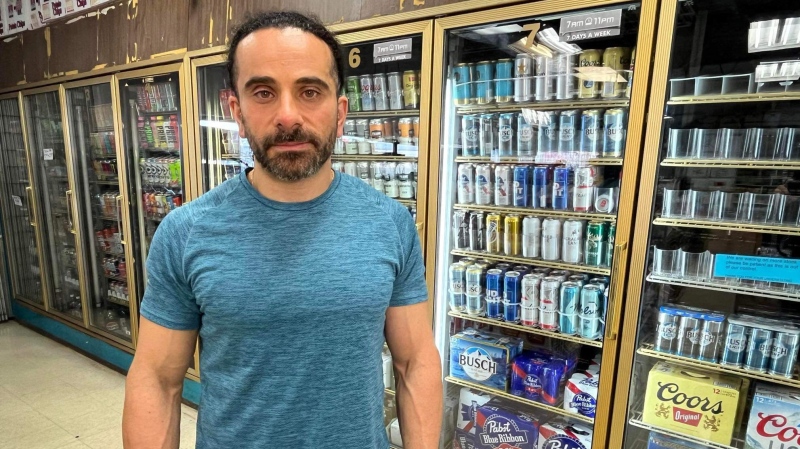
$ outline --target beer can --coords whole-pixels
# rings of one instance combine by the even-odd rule
[[[503,318],[506,322],[513,323],[519,323],[521,316],[521,304],[522,290],[521,286],[522,280],[522,273],[515,271],[510,271],[505,273],[504,282]]]
[[[357,144],[357,150],[358,154],[363,155],[367,155],[371,154],[372,150],[371,142],[367,141],[370,135],[369,119],[357,119],[356,121],[357,135],[358,139]]]
[[[484,275],[483,269],[478,265],[470,265],[466,271],[466,311],[468,315],[475,316],[483,316],[485,312],[485,300],[482,282]]]
[[[386,75],[382,73],[373,75],[373,93],[375,109],[377,111],[384,111],[389,109],[388,92],[388,85]]]
[[[501,247],[503,243],[503,234],[502,219],[500,215],[495,213],[491,213],[486,215],[486,237],[487,235],[486,251],[491,254],[500,254],[502,249]]]
[[[550,276],[543,278],[541,283],[540,298],[540,328],[544,330],[557,331],[559,323],[558,317],[559,309],[561,280]]]
[[[412,145],[419,146],[420,128],[420,117],[411,117],[412,129]]]
[[[594,196],[595,189],[602,178],[601,171],[601,167],[593,166],[584,166],[582,167],[576,167],[574,171],[574,177],[573,198],[572,209],[577,212],[591,212],[593,208]]]
[[[411,200],[415,198],[414,182],[413,177],[414,179],[413,164],[410,162],[402,162],[397,164],[396,174],[398,189],[398,195],[400,199]]]
[[[582,287],[580,296],[579,335],[583,338],[591,340],[596,340],[602,337],[602,327],[601,322],[603,318],[604,294],[604,290],[601,286],[594,284],[587,284]]]
[[[672,354],[677,353],[677,337],[679,330],[679,322],[680,318],[674,309],[670,307],[662,306],[659,311],[658,320],[655,337],[654,348],[657,351]],[[597,286],[595,287],[602,290],[602,287]]]
[[[360,179],[366,183],[371,186],[371,181],[369,169],[369,163],[365,161],[361,162],[358,162],[356,167],[357,171],[357,175]]]
[[[598,109],[591,109],[582,111],[581,117],[580,152],[588,154],[595,157],[599,155],[602,150],[603,144],[602,110]]]
[[[405,117],[398,120],[398,143],[408,145],[413,145],[413,120],[409,117]]]
[[[458,179],[457,202],[460,204],[473,204],[475,201],[475,172],[474,165],[470,163],[463,163],[458,165]]]
[[[381,119],[382,123],[382,129],[383,127],[382,133],[384,141],[389,142],[397,142],[397,136],[396,127],[392,118],[387,118]]]
[[[521,251],[522,229],[521,221],[519,215],[512,214],[505,217],[504,230],[504,254],[508,256],[519,256]]]
[[[513,197],[513,205],[516,207],[527,207],[531,204],[530,199],[530,170],[529,166],[523,165],[516,165],[513,169],[513,186],[514,190]]]
[[[494,268],[501,270],[504,273],[508,271],[511,271],[511,264],[503,262],[504,263],[499,263],[495,264]]]
[[[358,112],[362,111],[361,92],[361,88],[359,78],[358,76],[348,76],[346,79],[346,95],[348,99],[349,111],[354,112]]]
[[[773,337],[774,331],[767,329],[754,327],[751,331],[749,338],[744,365],[744,369],[765,373],[768,371],[772,349]]]
[[[510,59],[500,59],[496,61],[495,68],[495,97],[497,103],[508,103],[512,101],[514,97],[514,81],[513,77],[514,61]]]
[[[607,240],[608,224],[604,222],[590,222],[587,227],[586,235],[586,242],[585,261],[586,265],[593,266],[602,266],[606,265],[605,259],[607,252],[606,246]]]
[[[514,133],[515,117],[515,113],[504,113],[499,115],[497,126],[498,126],[498,137],[497,148],[501,157],[508,157],[514,155],[515,151],[514,145],[515,143]]]
[[[561,259],[561,243],[562,223],[559,219],[551,218],[546,218],[542,224],[541,251],[541,256],[544,260],[557,261]]]
[[[627,129],[627,115],[625,109],[617,108],[606,110],[603,118],[604,126],[604,132],[603,157],[622,157],[625,144]]]
[[[464,312],[466,308],[466,297],[465,293],[466,273],[466,268],[462,263],[456,262],[451,264],[449,270],[449,300],[450,309],[457,312]]]
[[[420,81],[418,72],[413,70],[408,70],[403,72],[403,91],[404,109],[419,109]]]
[[[361,92],[361,102],[363,111],[375,111],[375,101],[373,91],[373,78],[369,75],[361,75],[359,79]]]
[[[474,71],[474,65],[467,63],[458,63],[453,70],[453,80],[454,86],[453,90],[454,94],[454,103],[457,105],[462,106],[470,104],[475,102],[473,77]]]
[[[556,277],[560,279],[562,283],[563,282],[566,282],[568,279],[572,274],[570,271],[566,270],[553,270],[548,273],[548,276],[552,277]]]
[[[529,273],[531,268],[526,265],[516,265],[512,267],[512,271],[516,271],[518,272],[523,276]]]
[[[480,116],[479,139],[479,155],[485,157],[492,156],[494,150],[498,147],[497,136],[497,126],[498,122],[496,114],[483,114]]]
[[[476,156],[480,155],[479,133],[480,127],[480,118],[476,115],[464,115],[461,120],[462,128],[462,154],[466,156]]]
[[[530,258],[536,258],[540,257],[541,241],[541,221],[538,217],[528,216],[523,219],[522,252],[523,257]]]
[[[559,328],[561,333],[568,335],[574,335],[578,334],[579,326],[579,318],[578,313],[580,306],[581,286],[574,282],[567,281],[561,284],[559,303]]]
[[[459,249],[463,250],[469,248],[469,222],[470,216],[469,212],[461,210],[454,210],[453,215],[452,229],[453,237],[453,245],[454,249]]]
[[[383,166],[385,194],[391,198],[399,198],[399,189],[398,180],[396,175],[397,167],[397,163],[393,162],[385,162]]]
[[[556,111],[543,111],[540,116],[541,120],[538,136],[538,152],[540,153],[557,152],[559,144],[559,113]]]
[[[606,49],[603,54],[603,66],[614,70],[625,79],[625,73],[618,73],[621,71],[627,71],[630,67],[631,49],[622,47],[612,47]],[[627,82],[614,82],[608,81],[602,83],[602,89],[601,96],[604,98],[619,98],[623,97],[627,86]]]
[[[495,64],[491,61],[481,61],[475,65],[475,74],[476,98],[477,104],[488,104],[493,103],[495,99],[494,92],[494,72]]]
[[[630,61],[629,72],[627,72],[627,80],[625,92],[625,97],[630,99],[631,95],[632,85],[634,68],[635,62],[636,51],[636,47],[632,48]]]
[[[607,252],[604,260],[606,266],[611,266],[614,254],[615,242],[616,223],[610,223],[609,225],[607,241],[606,250]]]
[[[387,74],[389,106],[391,110],[400,110],[404,109],[404,95],[403,80],[401,74],[398,72],[391,72]]]
[[[531,55],[524,53],[516,55],[514,63],[515,67],[514,88],[514,101],[519,102],[528,102],[533,100],[534,96],[534,90],[533,75],[535,63]]]
[[[699,355],[699,360],[712,363],[717,363],[720,355],[720,350],[723,345],[723,340],[722,336],[724,316],[720,314],[708,314],[703,322],[701,333],[699,338],[700,342]]]
[[[476,185],[475,186],[475,203],[479,205],[492,205],[494,200],[493,172],[491,164],[481,164],[476,165],[475,174]]]
[[[351,137],[358,137],[358,131],[355,120],[345,120],[343,131],[344,136]],[[346,139],[348,140],[344,143],[345,149],[345,154],[358,154],[358,142],[355,140]]]
[[[344,155],[345,153],[345,148],[344,144],[341,139],[342,138],[337,138],[335,142],[334,148],[332,154],[335,155]]]
[[[555,99],[556,91],[554,84],[555,74],[554,59],[543,56],[535,56],[535,71],[536,75],[535,80],[535,101],[550,101]]]
[[[576,83],[576,78],[573,72],[578,60],[578,55],[558,54],[555,59],[556,61],[556,98],[559,100],[570,100],[575,98],[577,94]]]
[[[562,154],[577,152],[579,149],[579,144],[578,121],[580,118],[578,110],[563,110],[559,116],[559,129],[558,152]]]
[[[369,138],[373,140],[383,141],[383,119],[373,119],[369,121]]]
[[[383,162],[372,162],[370,165],[370,172],[372,180],[372,186],[381,193],[385,193],[385,184],[383,174]]]
[[[539,296],[541,283],[543,276],[539,274],[527,274],[523,276],[521,284],[522,288],[521,309],[520,324],[533,327],[539,325]]]
[[[551,203],[550,199],[553,173],[552,167],[548,166],[536,166],[533,171],[532,190],[532,207],[535,209],[539,209],[548,208]]]
[[[684,312],[679,319],[679,327],[676,351],[676,355],[684,357],[695,358],[699,357],[699,339],[702,325],[702,321],[695,312]]]
[[[568,220],[564,222],[562,236],[562,260],[567,263],[578,264],[583,262],[583,247],[584,243],[583,226],[583,222],[578,220]]]
[[[511,187],[511,177],[513,176],[511,166],[507,165],[495,165],[494,200],[495,205],[500,206],[510,206],[510,200],[508,188]]]
[[[499,320],[503,318],[502,304],[504,291],[503,290],[504,283],[503,272],[497,269],[492,269],[487,271],[486,276],[486,290],[485,294],[486,302],[486,317]]]
[[[793,378],[798,354],[798,347],[800,344],[800,335],[796,329],[787,329],[787,331],[775,333],[773,343],[768,374],[774,376],[779,376],[787,378]]]
[[[720,365],[738,368],[742,368],[744,363],[747,352],[748,342],[750,331],[750,327],[729,321],[727,324],[725,340],[720,361]]]
[[[573,183],[573,172],[571,168],[567,166],[563,167],[556,167],[553,172],[552,197],[552,208],[556,210],[570,210],[572,207],[572,196],[571,187]]]
[[[331,166],[332,170],[335,171],[340,172],[344,172],[344,163],[341,161],[332,161]]]
[[[601,83],[590,79],[585,79],[580,81],[580,85],[578,91],[578,98],[583,99],[595,99],[600,97],[601,91]],[[580,54],[578,64],[581,68],[588,67],[598,67],[602,66],[602,59],[603,51],[598,49],[586,49]]]
[[[349,175],[352,176],[357,177],[357,166],[356,162],[345,162],[344,167],[344,172]]]
[[[524,116],[522,113],[517,113],[517,130],[516,137],[517,152],[520,157],[533,157],[535,154],[534,148],[535,142],[534,134],[536,134],[533,127]]]
[[[567,280],[569,281],[576,282],[582,287],[587,284],[589,280],[588,275],[584,274],[580,273],[582,274],[573,274],[569,276]]]
[[[484,251],[485,249],[486,238],[485,233],[485,217],[483,212],[471,212],[469,220],[469,248],[473,251]]]

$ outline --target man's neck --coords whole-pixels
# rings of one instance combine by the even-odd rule
[[[279,180],[267,172],[256,162],[254,169],[249,172],[247,177],[252,186],[262,195],[267,198],[274,201],[288,203],[295,203],[309,201],[321,196],[327,190],[334,179],[334,174],[328,161],[316,174],[308,178],[294,182],[287,182]]]

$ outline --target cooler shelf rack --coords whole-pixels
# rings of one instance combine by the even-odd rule
[[[388,162],[418,162],[418,157],[394,155],[381,155],[363,154],[355,155],[352,154],[348,155],[332,155],[332,161],[350,161],[357,162],[361,161]]]
[[[795,388],[800,388],[800,383],[796,370],[794,377],[791,379],[779,376],[774,376],[744,369],[724,366],[714,363],[701,361],[691,358],[664,353],[654,350],[654,345],[650,343],[645,343],[636,351],[640,354],[646,356],[697,368],[719,372],[730,375],[742,376],[758,380],[784,385]]]
[[[455,158],[455,162],[460,163],[499,163],[522,164],[536,164],[535,160],[524,161],[519,157],[504,157],[494,158],[487,156],[459,156]],[[609,158],[592,158],[586,160],[586,165],[623,166],[623,158],[607,157]],[[560,165],[560,163],[549,162],[538,165]]]
[[[396,392],[395,391],[391,389],[385,388],[384,392],[385,392],[386,395],[395,396],[396,394]]]
[[[508,214],[518,214],[522,216],[528,215],[546,218],[549,217],[595,221],[616,222],[616,215],[612,214],[603,214],[584,212],[577,212],[560,210],[544,209],[535,209],[527,207],[494,206],[490,205],[464,204],[455,204],[454,209],[461,210],[493,212]]]
[[[667,105],[683,105],[702,104],[725,103],[739,103],[756,102],[781,101],[800,100],[800,92],[772,92],[770,93],[730,94],[726,95],[709,95],[672,97],[667,103]]]
[[[491,388],[478,384],[449,376],[444,379],[449,383],[474,389],[509,400],[517,402],[531,407],[536,408],[563,416],[590,424],[594,423],[593,419],[574,413],[569,412],[563,409],[561,401],[555,406],[533,401],[507,393],[503,391]]]
[[[399,117],[412,117],[421,115],[419,109],[405,109],[401,110],[368,111],[360,111],[358,112],[348,111],[346,115],[348,119],[367,118]]]
[[[628,107],[631,102],[627,99],[613,99],[609,100],[593,99],[585,100],[563,101],[542,101],[524,102],[494,103],[482,105],[477,104],[461,106],[457,107],[457,114],[514,112],[524,109],[549,110],[580,109],[613,108]]]
[[[130,306],[129,302],[117,299],[109,296],[110,297],[105,298],[108,302],[112,303],[126,307]]]
[[[697,281],[665,277],[652,274],[647,276],[647,281],[657,283],[716,291],[738,294],[744,294],[761,297],[800,302],[800,294],[791,293],[778,291],[739,286],[735,286],[708,281]]]
[[[655,431],[659,433],[686,441],[706,446],[709,448],[720,449],[743,449],[745,443],[743,439],[734,437],[732,441],[733,445],[725,445],[690,436],[671,430],[650,424],[646,423],[642,420],[642,414],[644,399],[642,398],[637,405],[631,408],[630,415],[629,424],[646,430]]]
[[[405,206],[416,207],[417,202],[413,199],[394,199]]]
[[[775,169],[800,170],[800,161],[784,161],[762,160],[746,160],[724,159],[689,159],[667,158],[661,161],[661,166],[670,167],[687,167],[710,168],[730,168],[753,169]]]
[[[789,226],[783,226],[737,223],[700,220],[659,218],[653,220],[653,225],[711,229],[716,230],[746,232],[789,235],[800,235],[800,227],[788,225]]]
[[[529,265],[544,267],[560,270],[567,270],[572,272],[597,274],[599,275],[610,276],[611,270],[608,268],[551,261],[512,256],[508,256],[497,254],[492,254],[484,252],[463,250],[452,250],[451,254],[455,256],[481,258],[497,262],[512,262],[516,264]]]
[[[452,317],[459,318],[467,321],[471,321],[490,325],[507,329],[526,333],[539,335],[550,338],[568,341],[599,348],[603,348],[603,343],[600,341],[591,340],[572,335],[567,335],[556,332],[548,331],[537,328],[506,322],[484,317],[477,317],[454,311],[449,311],[448,315]]]

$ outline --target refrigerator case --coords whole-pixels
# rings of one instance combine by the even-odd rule
[[[455,447],[542,447],[606,448],[615,367],[623,284],[644,115],[656,2],[606,2],[599,8],[593,2],[543,2],[436,20],[433,115],[442,119],[432,124],[432,142],[431,166],[439,178],[430,181],[443,187],[430,192],[430,204],[436,204],[436,226],[428,238],[437,244],[428,248],[428,277],[435,280],[435,331],[445,374],[445,411],[442,441]],[[603,29],[593,29],[591,23],[602,23]]]
[[[42,255],[37,230],[38,215],[32,189],[33,185],[26,149],[24,127],[24,119],[21,113],[19,94],[0,96],[0,155],[3,173],[1,177],[3,197],[2,201],[6,238],[6,248],[9,260],[13,298],[41,308],[45,308],[44,276],[41,265]]]
[[[796,396],[800,391],[796,364],[800,334],[800,162],[798,113],[800,106],[800,75],[792,61],[800,44],[797,12],[781,1],[753,3],[735,0],[722,3],[666,0],[662,2],[650,107],[637,220],[617,381],[618,388],[609,447],[640,448],[642,440],[668,447],[774,448],[798,445]]]
[[[88,318],[87,324],[90,328],[132,348],[136,324],[135,313],[130,301],[129,285],[133,282],[124,248],[124,223],[127,217],[121,204],[123,199],[121,185],[123,178],[118,160],[113,91],[110,77],[68,84],[64,86],[65,115],[67,123],[67,136],[71,157],[69,164],[74,175],[75,190],[71,197],[77,217],[75,227],[82,241],[79,251],[84,282],[83,288]]]

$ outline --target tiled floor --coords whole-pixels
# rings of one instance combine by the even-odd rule
[[[121,424],[124,395],[124,376],[64,346],[38,334],[12,321],[0,324],[0,449],[122,449]],[[181,449],[195,448],[196,411],[184,405],[181,421]]]

